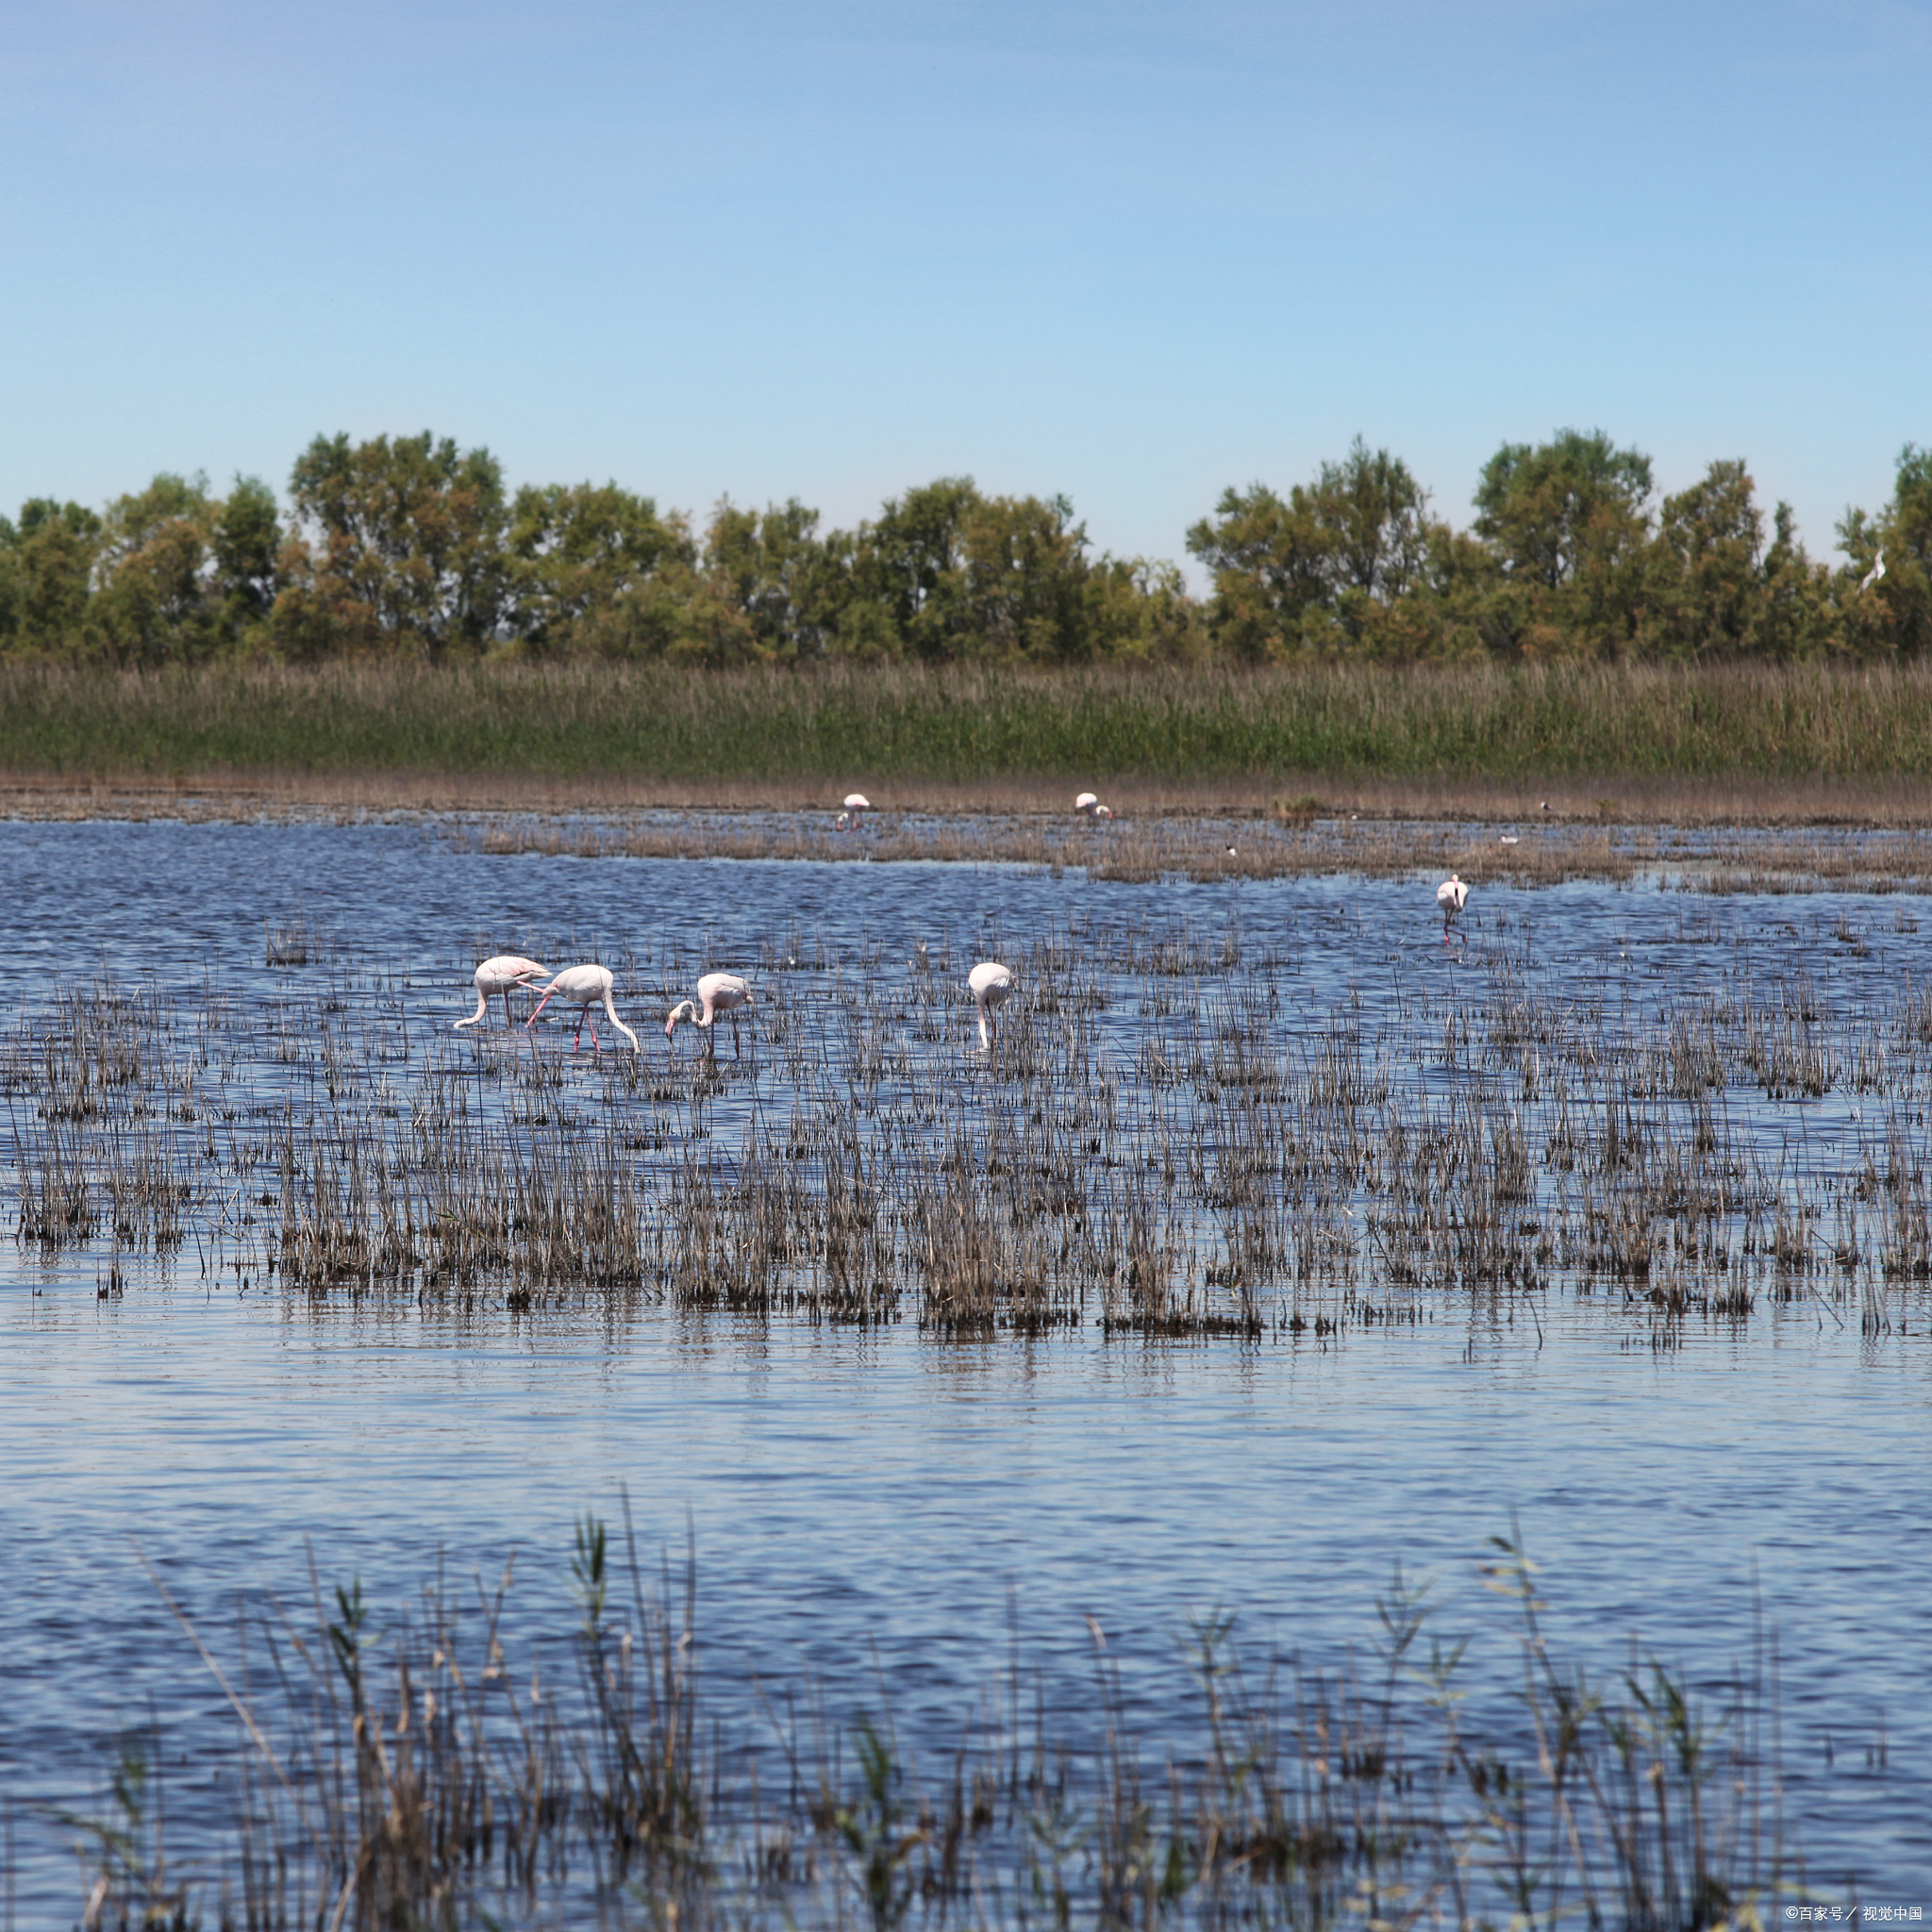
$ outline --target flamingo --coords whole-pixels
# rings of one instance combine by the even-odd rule
[[[989,961],[974,965],[968,976],[968,984],[978,1010],[978,1027],[983,1049],[991,1052],[991,1037],[989,1021],[1009,995],[1013,986],[1013,974],[1004,964]]]
[[[857,829],[860,823],[862,813],[871,808],[869,800],[862,793],[856,792],[846,795],[843,801],[843,808],[836,822],[837,828],[841,831]]]
[[[752,994],[745,979],[736,975],[717,972],[700,977],[696,989],[702,1008],[689,1000],[678,1003],[668,1014],[664,1029],[668,1041],[680,1022],[692,1023],[707,1031],[712,1054],[715,1058],[715,1036],[709,1033],[719,1014],[730,1015],[736,1055],[742,1054],[735,1008],[750,1003]]]
[[[1459,876],[1453,874],[1437,890],[1437,902],[1443,914],[1445,941],[1453,924],[1466,903],[1469,889],[1465,882],[1460,881]]]
[[[584,963],[565,970],[555,976],[525,1025],[531,1026],[553,996],[561,995],[567,1005],[575,1004],[582,1008],[572,1052],[578,1049],[585,1024],[590,1024],[593,1052],[601,1048],[591,1015],[591,1007],[601,1001],[613,1026],[630,1040],[634,1052],[641,1050],[637,1036],[616,1014],[613,998],[614,976],[609,970],[600,965]]]
[[[1076,814],[1090,817],[1096,820],[1110,820],[1113,816],[1110,808],[1100,802],[1096,794],[1091,791],[1084,791],[1075,798],[1074,808]]]
[[[545,977],[549,970],[523,956],[493,956],[478,964],[473,975],[478,998],[476,1011],[468,1018],[452,1024],[458,1029],[477,1024],[486,1017],[488,998],[499,992],[503,995],[507,1026],[513,1024],[508,993],[512,988],[527,986],[532,980]]]
[[[1877,551],[1874,564],[1860,583],[1859,590],[1861,593],[1869,590],[1886,575],[1886,571],[1882,544]]]

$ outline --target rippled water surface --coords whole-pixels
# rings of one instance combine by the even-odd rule
[[[1392,1563],[1434,1577],[1444,1629],[1474,1631],[1469,1668],[1498,1693],[1521,1669],[1510,1624],[1479,1587],[1487,1539],[1517,1523],[1542,1573],[1553,1634],[1612,1674],[1641,1646],[1711,1674],[1750,1653],[1756,1616],[1779,1632],[1785,1778],[1816,1896],[1931,1904],[1932,1363],[1924,1301],[1902,1297],[1874,1332],[1853,1303],[1808,1291],[1738,1324],[1690,1319],[1663,1345],[1619,1304],[1552,1291],[1536,1307],[1424,1294],[1407,1324],[1173,1341],[1104,1335],[1092,1320],[1038,1339],[937,1340],[909,1320],[874,1330],[579,1298],[527,1315],[485,1295],[458,1312],[432,1298],[308,1298],[209,1271],[192,1241],[171,1258],[83,1246],[0,1251],[0,1645],[8,1685],[0,1783],[13,1807],[25,1923],[79,1916],[63,1831],[41,1807],[93,1801],[114,1736],[151,1708],[181,1758],[184,1806],[219,1705],[136,1555],[202,1620],[230,1619],[236,1591],[358,1574],[377,1604],[404,1605],[442,1552],[464,1572],[521,1550],[537,1616],[568,1621],[564,1578],[573,1517],[628,1498],[646,1548],[695,1546],[708,1666],[724,1696],[815,1674],[836,1703],[863,1695],[875,1647],[911,1732],[965,1709],[1017,1627],[1036,1659],[1077,1671],[1092,1617],[1136,1660],[1156,1719],[1188,1612],[1224,1605],[1256,1649],[1330,1667],[1370,1641]],[[834,1011],[857,975],[908,974],[921,941],[944,974],[1046,932],[1186,930],[1234,961],[1183,1006],[1266,981],[1285,1039],[1345,1008],[1363,1021],[1482,996],[1488,960],[1618,1013],[1659,1014],[1726,975],[1770,986],[1801,974],[1840,1011],[1895,997],[1924,955],[1916,898],[1722,897],[1580,883],[1473,900],[1467,945],[1443,945],[1428,880],[1124,885],[991,866],[661,862],[464,853],[429,827],[148,825],[0,825],[16,1027],[51,1041],[63,991],[108,978],[187,1005],[223,994],[261,1024],[260,1091],[311,1091],[313,1060],[265,1044],[325,1024],[329,999],[392,1027],[401,1085],[431,1056],[499,1050],[451,1032],[479,946],[618,964],[620,1008],[660,1057],[662,996],[714,959],[758,976],[794,930],[830,962],[786,982],[791,1009]],[[1740,1072],[1730,1119],[1775,1172],[1853,1173],[1861,1103],[1845,1082],[1801,1106],[1769,1104]],[[1096,1021],[1130,1116],[1143,1045],[1175,1019],[1123,998]],[[721,1143],[780,1096],[757,1052],[710,1111]],[[329,970],[264,967],[264,929],[302,916],[337,948]],[[974,1106],[969,1008],[910,1050],[958,1066],[959,1106]],[[670,1186],[670,1150],[640,1157],[641,1186]],[[588,1090],[611,1075],[586,1053],[564,1076]]]

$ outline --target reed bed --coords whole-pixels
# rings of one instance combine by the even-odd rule
[[[1845,1000],[1812,950],[1769,959],[1753,949],[1671,996],[1636,994],[1607,959],[1591,978],[1549,974],[1500,927],[1365,1000],[1359,984],[1320,1006],[1302,983],[1306,947],[1348,941],[1344,907],[1317,933],[1248,932],[1235,902],[1216,924],[1079,924],[1008,941],[995,927],[892,957],[789,924],[765,932],[752,958],[663,949],[608,960],[648,1050],[570,1054],[556,1032],[448,1027],[465,1001],[366,969],[316,921],[296,917],[264,933],[264,995],[93,983],[18,1012],[0,1039],[18,1241],[33,1254],[95,1253],[108,1293],[141,1254],[176,1279],[317,1297],[397,1296],[528,1315],[585,1298],[984,1339],[1086,1330],[1115,1338],[1325,1341],[1375,1324],[1460,1319],[1536,1324],[1555,1299],[1597,1309],[1662,1348],[1700,1323],[1738,1332],[1790,1312],[1877,1333],[1922,1330],[1932,1313],[1926,1110],[1932,990],[1894,977]],[[666,1041],[651,1021],[713,965],[747,972],[758,989],[743,1058]],[[1022,990],[983,1055],[962,979],[974,957],[1006,958]],[[1870,950],[1843,916],[1820,945],[1854,963]],[[1719,945],[1716,923],[1684,900],[1682,943]],[[1813,1124],[1824,1099],[1851,1116]]]
[[[662,662],[479,662],[438,667],[367,659],[309,669],[274,665],[139,672],[12,660],[0,665],[0,772],[126,783],[209,774],[473,774],[495,784],[625,777],[686,783],[1114,781],[1378,784],[1391,780],[1751,784],[1922,785],[1932,774],[1932,669],[1921,663],[1688,666],[1486,662],[1432,667],[1319,662],[1255,669],[1222,663],[1131,669],[850,664],[706,673]]]
[[[493,1586],[437,1575],[401,1610],[366,1600],[359,1583],[312,1587],[306,1609],[255,1592],[227,1634],[204,1631],[155,1578],[234,1721],[229,1750],[200,1750],[200,1788],[163,1791],[165,1743],[152,1725],[126,1737],[100,1808],[80,1826],[82,1923],[91,1927],[357,1928],[575,1925],[896,1928],[985,1925],[1362,1928],[1585,1924],[1629,1932],[1703,1932],[1764,1924],[1803,1871],[1779,1810],[1774,1641],[1701,1684],[1636,1649],[1624,1674],[1595,1681],[1554,1641],[1537,1569],[1516,1537],[1497,1537],[1484,1576],[1523,1657],[1517,1695],[1472,1700],[1461,1682],[1468,1633],[1446,1639],[1423,1589],[1395,1574],[1359,1656],[1329,1671],[1238,1643],[1231,1615],[1195,1617],[1182,1643],[1183,1690],[1157,1752],[1142,1740],[1147,1659],[1125,1657],[1094,1617],[1086,1682],[1009,1662],[914,1749],[895,1722],[888,1675],[856,1709],[818,1690],[756,1706],[710,1690],[694,1574],[640,1566],[625,1530],[584,1518],[570,1551],[571,1612],[532,1637],[515,1625],[515,1561]]]

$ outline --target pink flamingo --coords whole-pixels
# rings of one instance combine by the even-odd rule
[[[488,998],[500,992],[503,996],[507,1025],[514,1024],[508,994],[512,988],[525,987],[546,976],[548,969],[523,956],[495,956],[481,961],[475,970],[474,979],[477,993],[477,1008],[469,1018],[453,1023],[456,1030],[475,1024],[485,1019]]]
[[[601,1048],[591,1015],[591,1007],[601,1001],[612,1024],[629,1040],[634,1051],[641,1051],[637,1036],[616,1014],[613,997],[614,977],[608,969],[595,964],[583,964],[560,972],[544,991],[542,998],[525,1024],[527,1027],[533,1024],[552,997],[561,994],[567,1004],[578,1004],[582,1009],[572,1049],[577,1051],[586,1023],[590,1024],[593,1052]]]
[[[991,1052],[991,1037],[989,1022],[1011,993],[1014,978],[1009,969],[1003,964],[989,961],[974,965],[968,976],[968,984],[978,1010],[978,1026],[983,1048]]]
[[[1074,808],[1077,814],[1099,820],[1110,820],[1113,815],[1110,809],[1100,802],[1096,794],[1091,791],[1084,791],[1076,796]]]
[[[730,1015],[736,1055],[742,1055],[735,1009],[751,1002],[751,992],[746,980],[736,975],[717,972],[701,977],[696,988],[702,1009],[686,999],[669,1011],[664,1031],[670,1041],[678,1023],[692,1023],[707,1033],[711,1052],[715,1058],[715,1036],[709,1032],[720,1013]]]
[[[1437,902],[1443,915],[1445,941],[1449,936],[1451,928],[1466,903],[1469,888],[1454,873],[1437,889]]]
[[[835,823],[840,831],[856,830],[860,824],[862,812],[871,809],[869,800],[862,793],[855,792],[847,795],[843,801],[843,808]]]

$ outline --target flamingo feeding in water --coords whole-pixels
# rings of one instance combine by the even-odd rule
[[[610,970],[595,964],[583,964],[564,970],[552,980],[525,1025],[531,1026],[553,997],[560,995],[567,1005],[575,1004],[582,1008],[572,1052],[578,1049],[585,1024],[589,1023],[593,1051],[601,1049],[590,1009],[601,1001],[613,1026],[629,1040],[634,1051],[641,1051],[637,1036],[616,1014],[613,998],[614,979]]]
[[[1084,791],[1076,796],[1074,808],[1075,813],[1097,820],[1110,820],[1113,815],[1109,808],[1101,803],[1096,794],[1091,791]]]
[[[1454,873],[1437,890],[1437,902],[1442,912],[1445,941],[1449,935],[1450,930],[1466,903],[1469,887]]]
[[[477,993],[476,1011],[468,1018],[452,1023],[457,1030],[484,1021],[489,997],[502,993],[507,1025],[514,1024],[508,994],[512,988],[528,986],[532,980],[540,980],[547,976],[548,969],[523,956],[495,956],[481,961],[475,970],[474,980]]]
[[[669,1041],[681,1022],[693,1024],[706,1032],[711,1052],[715,1057],[715,1035],[710,1032],[719,1014],[730,1015],[736,1055],[741,1054],[736,1009],[751,1001],[751,992],[746,980],[736,975],[716,972],[700,977],[696,988],[701,1008],[687,999],[672,1008],[665,1023],[665,1034]]]
[[[835,823],[838,830],[844,831],[857,829],[860,824],[862,813],[871,808],[869,800],[862,793],[855,792],[847,795],[843,801],[843,808]]]
[[[988,961],[975,965],[969,974],[968,984],[978,1011],[978,1025],[982,1047],[990,1053],[992,1039],[990,1020],[1011,993],[1014,979],[1010,970],[1003,964]]]

